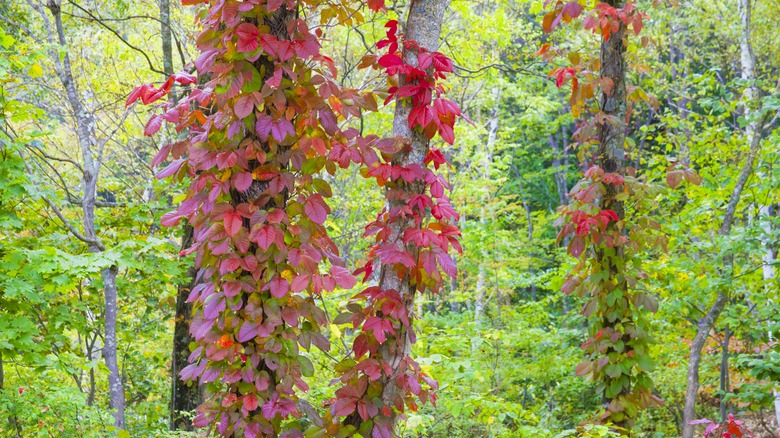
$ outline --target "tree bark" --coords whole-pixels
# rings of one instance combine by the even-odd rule
[[[740,38],[742,77],[748,84],[744,92],[744,99],[746,104],[745,117],[749,120],[746,130],[746,137],[750,148],[726,209],[725,215],[719,231],[721,236],[727,236],[730,232],[736,213],[736,209],[748,179],[753,171],[754,164],[760,150],[761,142],[761,122],[757,120],[751,120],[752,106],[758,98],[758,89],[755,84],[755,60],[750,39],[751,29],[751,0],[739,0],[739,9],[742,27],[742,33]],[[701,360],[701,352],[710,331],[728,302],[728,291],[720,290],[713,305],[698,326],[698,331],[691,346],[689,365],[687,376],[688,384],[686,392],[683,425],[683,438],[694,438],[694,427],[689,423],[696,419],[695,405],[699,386],[699,367]]]
[[[625,124],[627,107],[626,98],[626,73],[625,56],[626,48],[624,37],[626,26],[620,21],[619,29],[611,35],[609,39],[602,39],[600,77],[611,81],[612,85],[609,93],[605,92],[601,93],[600,109],[603,113],[614,118],[618,123],[602,123],[598,125],[598,164],[605,173],[623,174],[625,170],[625,146],[626,128]],[[616,262],[624,257],[624,248],[619,246],[614,248],[615,255],[607,255],[602,251],[597,251],[597,257],[602,266],[607,266],[615,289],[627,291],[628,287],[625,276],[621,274],[622,267]],[[625,216],[623,201],[617,200],[617,195],[623,191],[623,187],[613,184],[606,184],[606,190],[600,201],[601,210],[613,210],[622,221]],[[624,322],[619,320],[612,322],[605,318],[602,322],[603,327],[612,327],[617,333],[624,333],[624,329],[615,325]],[[609,5],[618,8],[623,7],[623,0],[608,0]],[[614,398],[606,397],[606,388],[603,398],[603,405],[606,410]],[[615,421],[615,426],[626,429],[629,425],[627,420]],[[612,378],[605,375],[604,387],[609,388]],[[618,396],[626,394],[631,390],[625,385]],[[607,354],[615,349],[610,347]]]
[[[762,259],[763,263],[762,270],[764,282],[766,288],[771,288],[775,277],[774,262],[775,260],[773,248],[769,245],[771,241],[765,240],[764,243],[765,247]],[[772,232],[771,219],[773,212],[773,208],[768,206],[761,206],[759,214],[762,228],[766,235],[770,236]],[[776,386],[773,390],[775,413],[779,429],[780,427],[780,391]],[[769,336],[770,342],[772,339],[772,334],[770,331]]]
[[[42,16],[50,44],[61,46],[62,52],[52,49],[48,50],[57,74],[66,92],[66,97],[76,120],[78,142],[82,153],[83,185],[84,191],[82,205],[84,236],[90,252],[95,253],[106,251],[96,234],[95,221],[95,210],[97,186],[105,141],[99,143],[95,133],[95,121],[92,113],[88,111],[79,96],[67,48],[67,43],[62,21],[61,4],[58,0],[50,0],[46,5],[54,21],[54,28],[40,3],[27,2]],[[109,394],[110,406],[114,411],[114,426],[119,429],[124,429],[124,409],[125,403],[124,390],[119,370],[117,355],[117,298],[116,279],[118,270],[117,266],[111,266],[100,271],[104,289],[105,318],[104,329],[105,342],[103,356],[109,371]]]
[[[490,118],[488,122],[488,135],[483,159],[481,164],[482,170],[483,187],[484,191],[480,211],[480,226],[483,233],[486,232],[486,228],[488,223],[488,215],[493,216],[489,211],[490,195],[489,182],[493,151],[497,137],[499,123],[500,91],[498,87],[494,87],[492,91],[494,99],[494,106],[491,111]],[[475,291],[476,295],[474,309],[474,320],[478,331],[481,329],[484,316],[486,289],[487,263],[489,256],[487,249],[487,245],[482,244],[480,254],[480,258]],[[472,351],[477,347],[473,344]]]
[[[177,293],[172,355],[171,375],[170,426],[170,430],[177,430],[192,431],[194,427],[189,419],[183,414],[194,411],[203,401],[201,389],[197,384],[184,382],[179,376],[180,371],[189,364],[188,359],[190,352],[190,344],[193,340],[189,331],[189,327],[192,317],[192,304],[186,301],[191,290],[195,286],[197,271],[194,266],[190,266],[187,272],[187,282],[179,285]],[[182,251],[192,245],[194,232],[193,227],[188,224],[184,228],[181,245]]]
[[[727,326],[724,331],[724,337],[721,354],[720,379],[720,389],[722,393],[720,403],[720,410],[721,422],[725,422],[727,418],[727,414],[729,410],[728,403],[724,399],[730,390],[729,367],[729,347],[732,333],[729,327]]]
[[[395,290],[400,293],[410,319],[410,326],[401,328],[397,335],[398,342],[386,342],[380,346],[378,354],[387,360],[394,373],[390,376],[384,376],[379,380],[383,388],[381,399],[386,406],[394,406],[396,398],[405,391],[397,385],[396,378],[401,372],[401,364],[410,353],[413,342],[414,291],[408,274],[401,278],[387,266],[382,266],[379,279],[379,287],[383,290]],[[433,52],[438,49],[443,19],[450,0],[417,0],[411,4],[405,26],[405,40],[415,40],[420,47]],[[429,150],[429,141],[421,130],[411,129],[408,123],[408,118],[412,108],[411,102],[404,99],[396,99],[393,127],[393,135],[403,137],[409,141],[409,146],[393,156],[392,165],[408,166],[415,163],[424,166],[424,160]],[[411,217],[398,219],[390,224],[390,241],[401,241],[404,231],[413,224]],[[423,182],[417,181],[410,184],[403,183],[399,189],[407,194],[421,194],[425,187]],[[406,205],[406,201],[387,192],[388,211]],[[404,50],[405,61],[412,65],[418,65],[417,53],[411,50]],[[406,249],[415,259],[418,251],[414,243],[406,244]],[[395,426],[398,416],[392,408],[389,417],[390,425]]]
[[[159,0],[161,31],[161,37],[163,61],[163,70],[168,75],[173,74],[172,32],[170,25],[170,0]]]

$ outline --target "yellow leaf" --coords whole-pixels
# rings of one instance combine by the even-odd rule
[[[42,76],[43,72],[42,68],[39,64],[35,63],[37,64],[32,65],[29,70],[28,72],[30,76],[30,77],[35,78]]]

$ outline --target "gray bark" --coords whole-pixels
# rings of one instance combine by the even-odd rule
[[[95,222],[95,210],[97,186],[104,147],[107,139],[99,143],[95,131],[95,122],[93,114],[86,109],[78,92],[67,48],[67,42],[62,22],[61,3],[56,0],[49,0],[46,6],[55,22],[53,26],[42,4],[27,0],[28,4],[38,12],[43,20],[50,44],[61,46],[63,55],[57,50],[49,49],[49,54],[54,64],[56,73],[66,92],[66,98],[75,117],[77,138],[82,155],[83,185],[82,211],[84,232],[83,236],[74,230],[72,226],[68,226],[75,236],[88,243],[89,251],[95,253],[106,251],[96,233]],[[104,288],[105,322],[104,331],[105,343],[103,354],[109,373],[109,394],[110,406],[114,411],[114,426],[120,429],[124,429],[124,391],[118,365],[117,352],[117,291],[116,286],[117,266],[112,266],[102,270],[101,275]],[[53,204],[47,201],[64,222],[68,224]]]
[[[172,32],[170,26],[170,0],[159,0],[161,31],[161,36],[163,60],[163,70],[168,75],[173,74]]]
[[[750,39],[751,17],[751,0],[739,0],[739,9],[742,27],[742,32],[740,40],[742,72],[742,78],[749,82],[744,94],[746,105],[745,117],[749,120],[746,130],[746,137],[750,148],[726,209],[725,215],[719,231],[721,236],[726,236],[730,233],[736,214],[736,209],[748,179],[752,173],[761,145],[761,122],[757,120],[751,120],[752,111],[751,106],[758,97],[758,90],[755,84],[755,60]],[[686,392],[683,422],[683,438],[694,438],[694,427],[689,423],[697,418],[695,408],[699,385],[699,367],[701,360],[701,352],[708,335],[728,301],[728,291],[720,290],[713,305],[699,324],[697,333],[692,344],[687,375],[688,384]]]
[[[386,360],[394,371],[392,376],[383,376],[380,380],[383,390],[381,398],[385,405],[394,407],[396,399],[404,392],[396,383],[395,378],[400,371],[400,364],[411,352],[413,333],[412,323],[414,314],[414,292],[408,275],[401,278],[388,266],[383,266],[380,271],[379,286],[384,290],[398,290],[410,316],[410,327],[404,327],[396,333],[399,342],[388,341],[381,346],[378,354]],[[420,47],[433,52],[438,49],[443,19],[450,0],[417,0],[411,4],[405,25],[405,39],[416,41]],[[411,103],[405,99],[397,99],[393,125],[393,135],[403,137],[409,141],[409,147],[395,154],[392,160],[393,165],[407,166],[415,163],[422,165],[429,150],[429,141],[421,130],[411,129],[408,124],[408,117],[412,109]],[[400,219],[388,225],[391,229],[389,241],[401,241],[404,231],[413,223],[411,219]],[[408,184],[401,182],[401,189],[408,193],[416,194],[422,193],[425,187],[421,181]],[[418,65],[417,53],[410,50],[404,50],[405,61],[412,65]],[[396,198],[388,196],[388,208],[392,209],[406,203]],[[359,416],[354,415],[344,421],[356,425],[361,422]],[[416,257],[417,249],[414,244],[408,244],[406,250]],[[399,417],[392,411],[389,420],[393,426]]]
[[[729,403],[723,400],[730,391],[729,366],[729,348],[732,332],[728,326],[724,329],[724,337],[721,354],[720,379],[720,389],[722,393],[720,404],[720,410],[721,422],[725,422],[726,420],[729,409]]]
[[[765,287],[771,288],[775,277],[774,262],[775,260],[773,248],[769,247],[770,241],[765,240],[764,243],[765,246],[762,258],[763,265],[762,270]],[[759,214],[762,229],[768,237],[772,232],[771,220],[772,214],[772,208],[768,206],[761,206]],[[775,414],[776,416],[778,427],[780,427],[780,392],[776,386],[773,390]],[[770,343],[772,340],[773,334],[770,331],[769,336]]]
[[[500,91],[499,87],[494,87],[492,91],[494,99],[494,103],[488,124],[488,134],[484,156],[481,165],[484,191],[480,211],[480,225],[484,233],[486,229],[488,221],[488,215],[492,216],[492,212],[489,212],[490,195],[489,182],[493,151],[497,137],[499,123]],[[481,248],[481,253],[475,290],[476,294],[474,306],[474,319],[478,331],[482,327],[485,305],[486,288],[487,264],[489,257],[487,246],[483,244]],[[476,347],[472,345],[472,350]]]

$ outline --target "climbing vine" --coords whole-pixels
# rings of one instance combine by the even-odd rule
[[[367,263],[356,271],[369,284],[336,319],[335,323],[350,323],[361,330],[353,342],[353,356],[339,363],[342,386],[332,407],[333,415],[347,417],[345,423],[359,425],[361,431],[373,430],[376,436],[390,436],[396,411],[401,414],[407,409],[416,410],[419,402],[435,401],[436,382],[421,371],[419,366],[409,355],[415,336],[412,328],[413,294],[429,290],[437,293],[442,283],[442,273],[451,277],[458,275],[455,264],[449,254],[451,248],[462,252],[458,239],[461,231],[453,224],[458,218],[445,191],[449,189],[447,181],[435,171],[447,162],[441,150],[429,147],[421,162],[403,162],[397,159],[399,152],[409,148],[409,139],[395,138],[377,142],[377,153],[359,149],[342,151],[363,167],[364,176],[375,179],[378,185],[386,188],[387,204],[374,221],[366,227],[365,236],[374,236],[376,242],[369,250]],[[421,131],[428,142],[438,134],[448,144],[454,143],[454,122],[462,115],[457,105],[443,96],[446,90],[442,82],[453,69],[452,61],[441,53],[428,51],[412,40],[405,40],[398,35],[398,21],[392,20],[386,24],[386,37],[376,46],[387,51],[381,56],[371,55],[363,60],[362,66],[382,69],[389,78],[397,77],[399,84],[389,88],[386,104],[397,98],[397,105],[408,104],[412,107],[406,122],[410,129]],[[369,282],[377,265],[381,265],[379,285]],[[399,290],[408,286],[410,291]]]
[[[661,189],[625,163],[626,123],[631,118],[632,105],[641,101],[657,107],[656,100],[640,89],[625,84],[625,52],[629,39],[629,28],[637,36],[641,33],[646,15],[633,4],[620,1],[599,2],[587,12],[579,2],[558,0],[544,18],[543,27],[548,34],[559,25],[582,17],[582,27],[601,37],[601,49],[598,58],[546,44],[537,52],[547,60],[564,59],[565,63],[550,72],[558,88],[571,82],[570,106],[575,117],[580,117],[583,111],[588,111],[592,117],[579,123],[574,138],[587,169],[583,179],[571,190],[571,203],[560,208],[559,239],[568,241],[568,252],[578,259],[562,288],[565,294],[575,293],[587,298],[582,312],[590,319],[590,336],[582,345],[587,358],[575,368],[578,375],[589,376],[595,383],[604,400],[600,421],[628,430],[639,410],[664,403],[651,393],[652,383],[649,373],[655,367],[647,349],[650,343],[648,312],[656,312],[659,306],[655,297],[636,285],[648,276],[641,269],[643,257],[648,249],[665,249],[667,240],[652,213],[657,206],[654,200]],[[683,177],[694,183],[699,182],[687,168],[670,171],[672,181],[678,183]],[[649,39],[642,37],[639,44],[646,46]]]
[[[409,278],[414,290],[438,290],[443,279],[439,269],[454,277],[456,268],[448,253],[451,246],[460,251],[458,229],[451,222],[458,219],[444,192],[448,182],[425,165],[438,169],[446,161],[440,151],[430,148],[422,164],[396,164],[391,157],[408,146],[409,139],[362,136],[353,128],[342,129],[352,118],[378,109],[373,94],[339,87],[334,62],[320,53],[321,30],[312,33],[298,11],[318,9],[321,18],[349,16],[351,8],[315,2],[184,0],[184,4],[207,4],[197,19],[203,29],[196,40],[200,54],[194,64],[198,77],[183,72],[172,76],[159,88],[149,84],[136,87],[126,102],[152,104],[170,92],[175,83],[188,87],[195,85],[178,104],[161,103],[145,127],[147,137],[158,133],[164,121],[173,124],[181,139],[163,147],[153,161],[154,166],[171,161],[157,176],[187,180],[191,184],[178,209],[163,216],[162,225],[173,226],[185,218],[195,229],[195,243],[182,254],[195,254],[198,282],[188,298],[196,311],[190,328],[197,345],[180,377],[206,385],[206,399],[193,423],[200,427],[215,426],[220,435],[269,436],[301,436],[306,426],[310,433],[349,434],[359,424],[347,418],[356,411],[363,420],[359,429],[366,436],[391,436],[394,414],[418,406],[409,396],[435,401],[435,384],[406,353],[400,364],[383,360],[382,350],[396,348],[402,333],[413,341],[410,309],[399,291],[367,286],[334,322],[350,321],[362,330],[353,343],[352,356],[336,366],[343,372],[332,409],[322,417],[297,396],[309,388],[304,379],[313,375],[313,364],[302,350],[330,348],[322,330],[328,319],[314,299],[324,291],[354,288],[359,273],[369,285],[376,263],[388,274]],[[443,97],[445,73],[452,72],[452,62],[439,52],[430,52],[397,35],[397,21],[387,22],[387,39],[377,44],[388,52],[376,61],[389,77],[403,77],[403,86],[390,88],[388,100],[409,98],[413,108],[408,120],[409,128],[422,130],[429,140],[437,133],[452,145],[455,119],[461,115],[457,105]],[[366,236],[377,236],[364,265],[354,275],[348,271],[324,225],[331,210],[325,201],[333,192],[321,173],[348,167],[352,162],[362,167],[364,177],[376,180],[388,193],[389,205],[366,229]],[[387,406],[376,394],[389,379],[405,390]],[[400,236],[389,232],[390,223],[412,220]],[[418,66],[406,62],[400,47],[417,54]],[[383,2],[370,2],[372,10],[384,9]]]

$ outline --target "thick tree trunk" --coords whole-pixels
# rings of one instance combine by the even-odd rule
[[[621,22],[618,31],[613,33],[608,40],[602,38],[600,77],[611,81],[612,85],[609,93],[601,92],[600,110],[605,114],[614,118],[618,123],[603,123],[598,125],[598,163],[605,173],[623,174],[625,170],[625,146],[626,128],[625,124],[627,107],[626,98],[626,71],[625,58],[626,46],[624,40],[625,24]],[[601,251],[596,254],[602,266],[607,265],[615,288],[624,291],[628,291],[628,285],[621,273],[622,267],[617,261],[623,258],[623,247],[616,247],[614,256]],[[601,210],[613,210],[622,221],[625,216],[623,202],[617,199],[617,195],[623,191],[623,187],[607,183],[605,192],[600,201]],[[619,334],[625,330],[614,325],[623,321],[611,322],[605,318],[602,322],[604,327],[613,327]],[[616,8],[621,8],[624,0],[611,0],[607,3]],[[607,397],[605,392],[602,404],[606,410],[614,398]],[[616,421],[615,427],[628,428],[628,420]],[[612,378],[606,375],[603,383],[607,389],[611,385]],[[621,393],[615,397],[627,394],[631,389],[624,385]],[[613,351],[611,346],[607,353]]]
[[[194,429],[192,423],[183,413],[194,411],[203,401],[201,389],[197,384],[184,382],[179,376],[179,372],[189,364],[188,359],[190,352],[190,344],[193,340],[189,331],[189,327],[192,316],[192,304],[186,302],[191,290],[195,285],[197,271],[192,265],[187,272],[187,282],[179,285],[177,293],[173,342],[171,373],[170,429],[190,431]],[[193,242],[193,228],[187,224],[184,228],[181,245],[182,250],[190,247]]]
[[[747,182],[753,171],[754,165],[760,150],[761,142],[761,122],[757,120],[752,120],[752,106],[758,97],[758,90],[755,84],[755,60],[750,39],[751,15],[751,0],[739,0],[739,6],[742,28],[742,34],[740,39],[742,76],[748,84],[743,96],[746,104],[745,117],[749,120],[746,130],[746,137],[750,148],[744,164],[727,206],[724,218],[719,231],[721,236],[729,235],[736,213],[736,209]],[[720,290],[714,303],[705,317],[700,321],[697,334],[692,343],[687,376],[688,382],[686,394],[683,423],[683,438],[694,438],[694,427],[689,423],[696,419],[695,405],[699,386],[699,367],[701,359],[701,352],[708,335],[728,301],[728,291]]]

